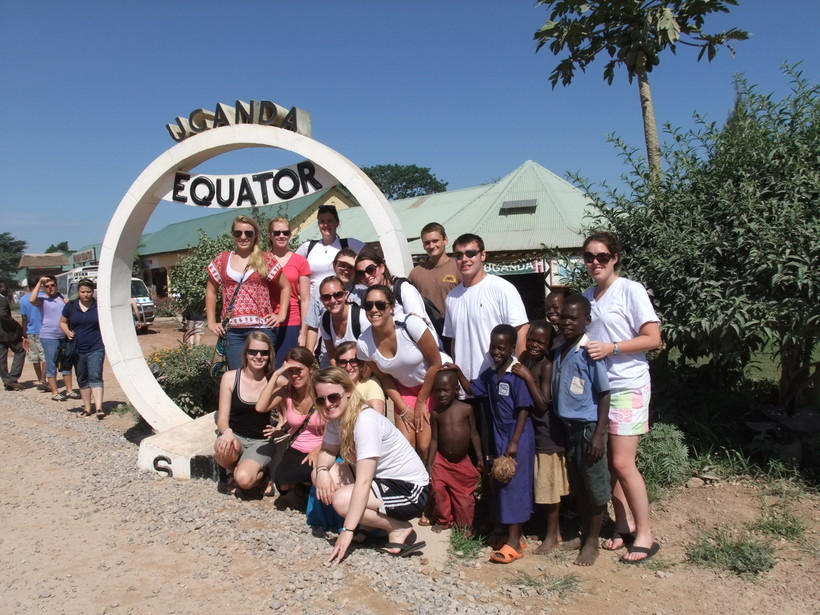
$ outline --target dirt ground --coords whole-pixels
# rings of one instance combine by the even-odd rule
[[[0,396],[0,417],[9,430],[0,441],[0,450],[7,465],[0,500],[4,528],[0,534],[0,613],[197,613],[203,615],[268,612],[283,608],[276,600],[278,579],[317,579],[328,572],[321,564],[328,551],[322,543],[314,555],[310,535],[295,544],[302,558],[287,563],[267,550],[236,546],[236,532],[243,528],[263,536],[277,527],[265,519],[281,519],[272,499],[243,502],[230,500],[202,481],[181,482],[138,475],[135,465],[140,431],[133,416],[112,413],[105,419],[66,419],[72,408],[30,388],[23,392]],[[530,553],[510,566],[491,565],[483,558],[469,567],[458,563],[452,577],[453,588],[472,588],[471,607],[487,606],[488,612],[623,613],[770,613],[802,615],[820,612],[820,496],[804,492],[785,494],[760,483],[738,480],[679,490],[652,509],[653,527],[662,549],[649,566],[626,566],[616,561],[620,553],[603,552],[593,568],[573,567],[570,554],[539,556]],[[757,539],[773,541],[777,565],[767,573],[748,578],[696,566],[687,561],[687,548],[695,538],[698,521],[707,527],[723,525],[739,530],[762,516],[765,507],[787,506],[808,528],[805,541],[772,540],[758,534]],[[385,595],[378,584],[365,580],[341,601],[321,607],[310,601],[287,612],[409,613],[437,611]],[[183,336],[177,324],[164,320],[139,339],[145,353],[174,345]],[[578,575],[578,590],[544,599],[521,573],[532,579]],[[408,574],[446,582],[451,573],[424,557],[405,561]],[[106,410],[126,401],[110,370],[106,375]],[[14,394],[43,406],[41,416],[15,408]],[[117,476],[106,475],[106,465],[115,458],[127,462]],[[207,547],[195,548],[198,529],[209,532]],[[352,580],[357,578],[354,557],[341,566]],[[233,519],[230,531],[219,525],[221,515]],[[29,363],[22,382],[34,379]],[[174,522],[163,523],[162,517],[173,516]],[[199,508],[209,512],[200,520]],[[157,511],[151,501],[163,504]]]

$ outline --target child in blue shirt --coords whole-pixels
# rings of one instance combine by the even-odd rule
[[[521,539],[523,524],[530,519],[533,509],[533,491],[535,446],[533,426],[529,419],[534,403],[524,379],[512,372],[512,367],[518,360],[513,356],[517,339],[517,331],[511,325],[501,324],[492,329],[488,353],[494,365],[481,373],[478,378],[469,382],[458,367],[448,364],[445,368],[456,369],[462,386],[468,394],[488,397],[491,416],[494,454],[498,457],[506,455],[515,459],[516,465],[515,474],[507,484],[493,483],[498,521],[509,526],[505,544],[490,557],[493,562],[507,564],[523,557]]]
[[[559,325],[565,341],[557,350],[554,358],[552,388],[554,408],[566,427],[566,458],[570,487],[579,506],[582,524],[580,552],[574,563],[583,566],[591,566],[597,559],[599,552],[598,538],[606,506],[611,496],[610,476],[606,456],[607,431],[610,389],[605,364],[591,359],[585,348],[588,338],[585,332],[590,320],[591,307],[589,300],[577,293],[566,298],[561,309]]]

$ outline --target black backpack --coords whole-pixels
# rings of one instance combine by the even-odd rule
[[[356,302],[350,302],[350,312],[348,317],[352,319],[351,326],[354,337],[358,340],[361,334],[360,312],[361,308]],[[331,314],[326,309],[322,316],[322,328],[330,337],[331,333]]]
[[[422,296],[425,309],[427,316],[440,338],[443,334],[444,316],[432,301],[426,297]],[[392,290],[397,302],[404,308],[401,293],[401,285],[410,281],[406,278],[402,277],[395,277]]]
[[[309,240],[308,247],[305,257],[305,259],[319,242],[319,240]],[[340,238],[341,249],[348,249],[348,242],[347,238]]]

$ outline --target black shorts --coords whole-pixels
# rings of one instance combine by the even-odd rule
[[[311,484],[311,473],[313,468],[310,464],[301,462],[307,457],[308,453],[303,453],[291,447],[283,454],[281,461],[276,468],[275,473],[274,482],[279,490],[283,485],[306,484]]]
[[[371,489],[374,494],[383,504],[378,511],[390,517],[402,521],[406,521],[420,516],[425,508],[430,492],[430,485],[421,485],[400,480],[374,478],[371,485]]]

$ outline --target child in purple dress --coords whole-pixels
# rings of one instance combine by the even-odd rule
[[[468,382],[459,368],[451,365],[445,367],[457,370],[462,386],[469,394],[488,397],[491,417],[494,452],[497,457],[506,455],[516,460],[515,476],[506,484],[493,483],[498,521],[508,526],[508,532],[505,544],[491,555],[492,562],[507,564],[523,557],[521,541],[522,527],[531,517],[533,510],[533,489],[535,448],[534,433],[530,417],[534,404],[526,383],[523,379],[512,372],[512,366],[518,361],[513,355],[517,339],[517,333],[514,327],[502,323],[491,331],[489,353],[494,366],[481,373],[477,379]]]

